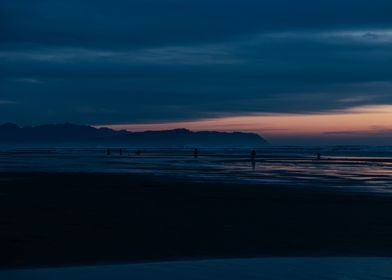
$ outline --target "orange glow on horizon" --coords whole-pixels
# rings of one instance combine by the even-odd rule
[[[107,125],[105,126],[115,129],[125,129],[131,131],[162,130],[180,128],[185,128],[196,131],[206,130],[223,131],[237,131],[256,132],[268,137],[301,135],[302,136],[311,136],[329,133],[376,133],[382,131],[392,130],[392,105],[376,105],[370,106],[356,107],[339,111],[329,112],[314,114],[264,114],[240,116],[222,117],[189,121],[172,122],[168,123]],[[103,127],[103,125],[97,127]]]

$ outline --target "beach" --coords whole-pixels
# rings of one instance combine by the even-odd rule
[[[270,183],[246,184],[235,181],[191,180],[186,177],[150,173],[130,174],[125,173],[67,172],[0,172],[0,267],[6,268],[49,266],[73,266],[170,260],[298,256],[392,256],[392,197],[387,193],[338,190],[334,188],[282,185]]]

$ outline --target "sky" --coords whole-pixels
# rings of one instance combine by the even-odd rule
[[[0,122],[12,122],[22,125],[69,122],[133,130],[160,129],[184,127],[196,130],[250,131],[259,133],[274,143],[316,143],[388,144],[392,142],[392,0],[296,0],[185,0],[90,0],[1,0],[0,5]]]

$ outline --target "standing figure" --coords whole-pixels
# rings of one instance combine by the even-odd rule
[[[251,152],[251,159],[252,169],[255,170],[256,164],[256,151],[254,148]]]
[[[194,153],[194,158],[197,158],[199,153],[198,149],[196,148],[195,147],[194,151],[193,155]]]
[[[321,153],[319,152],[317,152],[317,160],[321,160]]]
[[[123,152],[121,148],[120,147],[119,152],[120,156],[122,156]]]
[[[108,148],[106,152],[107,156],[110,156],[111,154],[111,150],[109,149]]]
[[[256,158],[256,151],[254,148],[251,152],[251,158],[253,162]]]

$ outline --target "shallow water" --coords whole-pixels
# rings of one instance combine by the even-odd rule
[[[357,279],[365,280],[384,279],[392,279],[392,258],[263,258],[261,259],[239,259],[194,261],[116,265],[83,267],[61,268],[27,269],[0,271],[0,279],[9,280],[40,280],[89,279],[93,280],[110,279],[120,280],[125,279],[187,279],[191,280],[212,279],[234,279],[245,280],[249,279],[294,280],[312,280],[316,279],[329,280],[342,279],[346,280]]]
[[[193,149],[142,149],[140,155],[135,154],[136,150],[131,148],[123,149],[121,156],[119,149],[111,149],[111,156],[106,156],[106,149],[100,148],[89,149],[81,148],[65,148],[35,149],[5,148],[0,151],[0,172],[15,171],[88,172],[150,173],[184,177],[197,181],[214,180],[246,183],[253,184],[266,183],[279,185],[298,186],[331,187],[352,191],[392,193],[392,147],[348,146],[316,147],[268,147],[257,150],[256,161],[252,162],[250,156],[250,149],[200,149],[198,158],[193,157]],[[321,160],[317,160],[317,151],[321,153]]]

